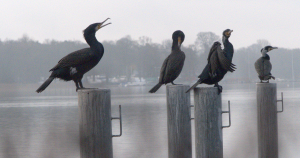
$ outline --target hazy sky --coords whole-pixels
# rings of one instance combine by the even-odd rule
[[[220,36],[224,29],[230,28],[234,30],[231,37],[231,41],[235,48],[239,48],[248,46],[254,43],[259,39],[265,39],[275,46],[289,48],[300,48],[298,44],[300,41],[300,0],[228,0],[224,1],[218,0],[96,0],[33,0],[1,0],[0,13],[1,23],[0,36],[1,40],[10,39],[18,39],[25,33],[31,38],[42,42],[46,39],[67,40],[77,40],[84,41],[82,34],[82,30],[86,28],[89,24],[102,21],[110,16],[112,24],[98,31],[96,35],[99,41],[108,40],[115,40],[130,34],[134,40],[141,36],[146,36],[151,37],[153,42],[160,43],[166,39],[170,39],[173,32],[179,29],[185,33],[186,37],[183,45],[193,44],[196,38],[197,33],[209,31],[213,32]]]

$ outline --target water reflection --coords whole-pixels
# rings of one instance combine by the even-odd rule
[[[40,95],[35,94],[34,90],[37,86],[32,86],[33,92],[26,93],[32,89],[26,88],[19,85],[18,92],[12,96],[2,93],[0,100],[0,157],[20,157],[24,158],[41,157],[49,157],[74,158],[79,157],[79,137],[77,97],[72,84],[70,87],[50,87],[44,92],[50,92]],[[167,157],[168,153],[167,140],[167,131],[165,87],[161,88],[156,94],[148,94],[147,92],[152,86],[146,87],[111,87],[112,97],[112,116],[118,116],[118,105],[122,104],[123,124],[123,136],[118,138],[113,138],[114,157],[119,158],[146,158]],[[229,158],[248,158],[257,157],[257,140],[255,86],[254,84],[243,84],[241,85],[223,85],[224,91],[222,95],[224,110],[227,110],[227,100],[231,100],[232,122],[232,126],[223,130],[224,146],[224,157]],[[285,112],[278,114],[279,144],[279,157],[298,157],[299,155],[297,151],[300,146],[299,136],[300,128],[299,122],[300,118],[298,114],[300,99],[300,89],[296,87],[290,88],[283,84],[278,84],[278,99],[282,90],[285,98]],[[113,121],[113,134],[119,134],[119,125],[118,121]],[[227,115],[222,117],[224,125],[228,123]]]

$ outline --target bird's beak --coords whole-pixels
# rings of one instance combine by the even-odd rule
[[[232,31],[231,29],[228,33],[229,33],[230,36],[233,31],[233,29]]]
[[[278,49],[278,47],[272,47],[270,48],[269,48],[268,52],[269,52],[274,49]]]
[[[178,37],[178,45],[180,48],[181,44],[181,37]]]
[[[98,31],[101,27],[102,28],[112,23],[108,23],[104,25],[103,24],[109,19],[111,18],[108,18],[102,22],[98,24],[97,29]]]

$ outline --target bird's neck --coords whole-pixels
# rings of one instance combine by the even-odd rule
[[[229,42],[229,38],[225,36],[223,36],[222,40],[224,47],[224,52],[225,52],[228,59],[232,60],[233,54],[234,54],[234,50],[233,45]]]
[[[174,40],[172,44],[172,51],[175,50],[180,50],[180,46],[178,46],[178,41]]]
[[[264,58],[266,60],[270,60],[270,56],[267,54],[263,55],[262,54],[262,58]]]
[[[86,41],[90,47],[90,48],[96,52],[101,53],[99,54],[103,54],[104,50],[103,45],[99,42],[98,41],[95,36],[95,33],[91,33],[93,34],[84,34],[84,37]]]

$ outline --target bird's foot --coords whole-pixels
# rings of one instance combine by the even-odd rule
[[[222,91],[223,90],[222,86],[221,86],[217,84],[216,83],[214,87],[217,87],[218,89],[218,96]]]
[[[181,84],[176,84],[173,82],[170,83],[173,85],[183,85]]]
[[[81,88],[76,88],[76,92],[80,89],[99,89],[97,88],[87,88],[83,87]]]

